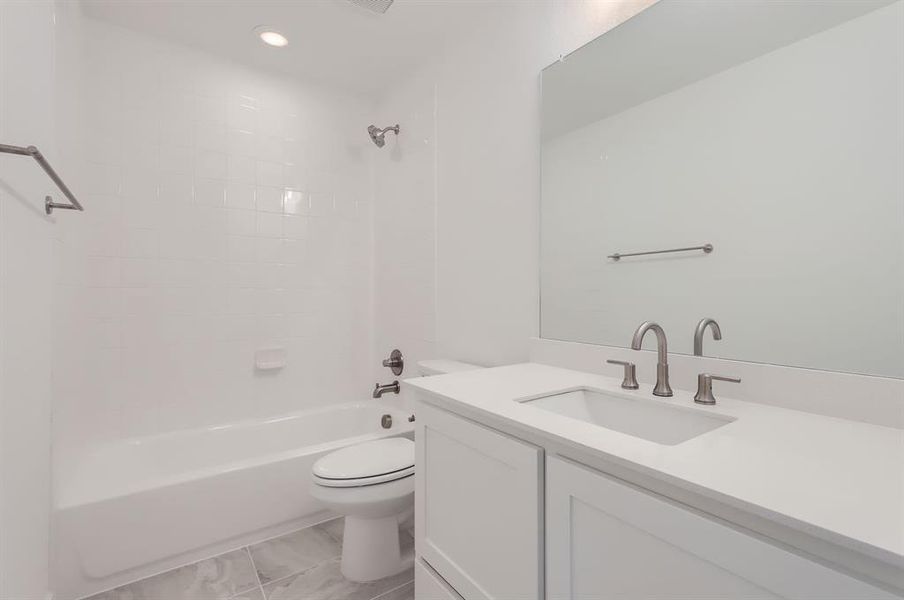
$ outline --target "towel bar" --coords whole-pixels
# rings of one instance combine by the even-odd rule
[[[687,247],[663,250],[628,253],[615,253],[607,256],[612,260],[617,261],[624,257],[651,255],[668,253],[681,252],[700,250],[707,254],[713,252],[713,245],[708,243],[701,246]]]
[[[84,209],[74,195],[46,160],[40,151],[34,146],[24,147],[0,144],[0,153],[6,153],[27,156],[31,156],[41,167],[54,182],[70,202],[72,204],[65,204],[55,203],[50,196],[45,196],[45,211],[49,216],[56,209],[74,210],[83,211]]]

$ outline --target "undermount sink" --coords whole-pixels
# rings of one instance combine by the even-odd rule
[[[524,404],[664,445],[676,445],[732,422],[734,418],[700,411],[688,407],[672,406],[659,401],[633,397],[626,397],[590,389],[579,389],[520,401]]]

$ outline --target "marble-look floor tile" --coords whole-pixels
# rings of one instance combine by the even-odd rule
[[[340,517],[317,525],[322,528],[334,539],[341,544],[343,538],[345,517]]]
[[[262,591],[260,587],[255,587],[255,588],[246,592],[233,597],[233,598],[229,600],[265,600]]]
[[[321,524],[251,546],[250,550],[260,581],[264,584],[306,571],[325,561],[338,557],[341,553],[341,545]]]
[[[264,590],[267,600],[370,600],[413,580],[413,568],[391,577],[368,583],[354,583],[345,579],[340,572],[340,558],[323,563],[300,574],[265,586]]]
[[[244,550],[237,550],[220,556],[166,572],[92,597],[88,600],[228,600],[249,590],[253,590],[259,585],[248,553]]]
[[[379,596],[373,600],[414,600],[414,583],[413,581],[389,591]]]

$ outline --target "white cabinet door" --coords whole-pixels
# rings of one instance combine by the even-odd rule
[[[415,563],[415,600],[462,600],[460,596],[427,565],[422,560],[418,559]]]
[[[893,599],[892,595],[666,500],[579,465],[550,457],[547,461],[547,580],[549,600],[642,599],[668,600],[673,599],[762,599],[783,598],[823,600]]]
[[[543,574],[541,537],[542,507],[542,452],[536,447],[422,403],[417,408],[416,518],[417,552],[466,600],[538,600],[541,595]]]

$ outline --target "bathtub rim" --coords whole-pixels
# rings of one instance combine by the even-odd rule
[[[85,492],[82,486],[70,484],[73,469],[66,471],[55,464],[58,474],[55,480],[53,511],[66,511],[112,500],[125,498],[159,488],[174,486],[209,477],[252,468],[266,464],[290,460],[310,454],[316,454],[371,440],[411,435],[414,430],[414,424],[408,421],[408,414],[404,410],[383,404],[354,401],[330,406],[312,408],[281,415],[250,419],[224,424],[181,429],[148,435],[102,442],[79,450],[80,456],[104,450],[113,451],[124,444],[149,441],[158,441],[190,434],[258,426],[281,421],[303,418],[309,416],[337,411],[337,409],[375,408],[393,416],[394,423],[391,429],[374,429],[360,435],[334,439],[324,442],[193,469],[163,476],[140,479],[131,484],[102,486],[102,490]]]

